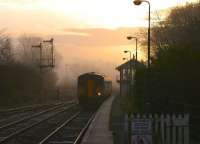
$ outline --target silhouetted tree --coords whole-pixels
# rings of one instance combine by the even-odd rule
[[[0,64],[8,64],[14,62],[13,54],[13,50],[11,42],[11,39],[3,33],[6,33],[2,31],[0,31]]]
[[[199,109],[200,109],[199,105],[200,97],[199,90],[200,88],[198,83],[200,80],[200,70],[199,66],[200,60],[200,49],[199,47],[200,43],[199,39],[200,31],[200,3],[194,3],[192,4],[187,4],[186,6],[178,7],[172,9],[168,17],[158,25],[152,28],[152,36],[153,46],[157,48],[155,56],[152,60],[151,68],[149,69],[138,70],[136,74],[136,96],[143,100],[143,110],[150,110],[156,112],[182,112],[187,111],[191,113],[198,113]],[[150,108],[146,108],[146,103],[150,103]]]
[[[56,73],[50,70],[46,70],[42,73],[40,73],[38,63],[32,60],[33,56],[35,58],[39,57],[39,49],[34,53],[32,49],[32,45],[38,45],[42,38],[28,36],[24,35],[18,39],[18,46],[15,50],[17,54],[19,62],[14,62],[12,51],[14,49],[10,39],[2,35],[0,38],[0,96],[0,106],[11,106],[26,105],[41,102],[39,103],[55,100],[56,96],[56,88],[57,78]]]
[[[18,46],[18,50],[20,54],[20,61],[24,64],[29,64],[27,65],[33,64],[31,65],[35,64],[33,65],[39,64],[39,55],[40,57],[39,49],[33,48],[31,47],[34,45],[39,45],[39,43],[43,40],[39,37],[34,36],[23,34],[25,35],[21,35],[18,39],[19,44]]]

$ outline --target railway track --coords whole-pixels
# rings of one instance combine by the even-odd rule
[[[2,115],[6,115],[4,116],[9,115],[10,115],[18,113],[27,111],[39,108],[49,106],[62,104],[60,103],[50,103],[52,104],[48,103],[50,104],[39,104],[27,106],[14,108],[0,110],[0,114]]]
[[[59,110],[54,113],[46,115],[41,116],[43,117],[38,117],[22,123],[13,127],[13,126],[6,129],[0,130],[0,143],[9,144],[48,144],[46,143],[68,142],[76,144],[80,143],[81,140],[88,127],[92,120],[94,116],[94,111],[84,111],[80,109],[77,105],[75,106],[76,105],[62,109]]]
[[[74,114],[68,119],[63,123],[47,136],[37,144],[55,144],[59,143],[74,144],[79,144],[81,141],[87,129],[92,121],[94,117],[95,113],[91,111],[80,111]]]
[[[67,102],[69,103],[63,103],[49,104],[41,105],[37,107],[34,106],[31,110],[31,107],[27,108],[29,109],[23,109],[25,110],[20,109],[20,111],[17,111],[17,112],[10,115],[5,116],[1,115],[3,118],[0,119],[0,127],[1,127],[6,124],[13,123],[11,122],[16,121],[17,118],[19,122],[20,120],[18,119],[21,119],[22,120],[32,116],[33,115],[37,115],[35,114],[40,113],[46,111],[51,110],[51,108],[54,108],[59,107],[63,105],[70,104],[72,104],[72,102]]]
[[[13,139],[14,138],[15,138],[20,134],[38,125],[43,122],[48,120],[49,119],[53,117],[55,117],[60,113],[61,113],[70,109],[75,105],[73,104],[69,105],[65,104],[66,105],[57,106],[41,112],[35,114],[15,121],[4,125],[0,127],[0,143],[4,143]]]
[[[55,103],[41,104],[37,104],[28,106],[13,108],[0,110],[0,120],[3,116],[3,118],[7,116],[14,115],[21,113],[22,113],[35,110],[46,108],[54,106],[63,104],[63,102],[59,102]],[[71,102],[66,102],[69,103],[74,103],[74,101],[69,101]]]

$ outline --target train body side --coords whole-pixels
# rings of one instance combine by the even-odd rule
[[[80,75],[78,78],[78,93],[77,91],[78,96],[79,104],[84,107],[95,107],[102,103],[102,101],[106,98],[111,95],[112,89],[112,85],[111,81],[105,81],[105,77],[101,75],[93,73],[85,73],[87,74]]]

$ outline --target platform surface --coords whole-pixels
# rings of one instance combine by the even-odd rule
[[[88,129],[88,130],[85,135],[82,141],[82,144],[113,144],[113,137],[112,133],[109,129],[109,124],[110,114],[112,103],[114,97],[113,96],[111,97],[103,103],[97,112],[95,117]]]

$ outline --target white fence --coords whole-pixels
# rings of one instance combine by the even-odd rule
[[[153,140],[153,144],[189,144],[189,114],[178,115],[172,114],[174,115],[165,114],[167,115],[161,114],[162,115],[154,114],[155,115],[151,114],[146,115],[134,114],[136,115],[132,115],[131,118],[132,120],[137,119],[147,119],[151,120],[152,125],[152,129],[153,133],[152,132]]]

